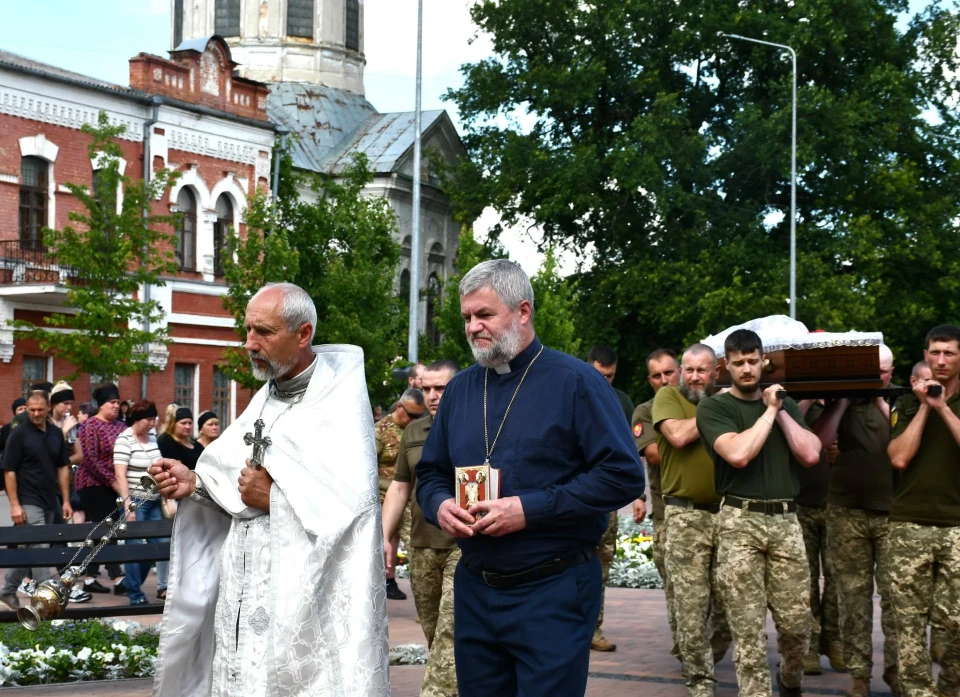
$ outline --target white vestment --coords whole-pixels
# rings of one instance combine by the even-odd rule
[[[268,385],[259,391],[241,417],[202,453],[196,472],[211,500],[190,497],[182,502],[173,527],[168,593],[164,613],[154,689],[155,697],[360,697],[389,696],[387,618],[375,441],[360,349],[349,346],[315,346],[316,367],[301,401],[293,406],[269,395]],[[269,514],[242,504],[237,481],[252,449],[243,440],[261,417],[272,444],[265,450],[264,465],[274,479]]]

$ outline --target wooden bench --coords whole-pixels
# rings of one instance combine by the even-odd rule
[[[64,568],[78,550],[76,546],[40,548],[6,548],[14,545],[83,543],[95,524],[60,524],[37,526],[18,526],[0,527],[0,569],[21,568],[54,568],[58,571]],[[155,543],[108,545],[95,557],[97,564],[165,561],[169,559],[170,547],[168,542]],[[120,617],[163,613],[163,603],[150,603],[138,605],[95,606],[70,602],[60,618],[73,620],[106,617]],[[129,522],[126,530],[117,534],[120,540],[135,539],[170,538],[172,530],[172,519],[163,521]],[[15,611],[0,611],[0,622],[17,622]],[[101,525],[93,539],[98,542],[108,528]],[[89,548],[78,557],[76,564],[82,564],[89,553]],[[27,605],[30,600],[21,596],[21,605]]]

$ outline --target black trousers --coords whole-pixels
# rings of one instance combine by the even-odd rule
[[[116,503],[117,493],[111,486],[93,486],[77,490],[87,518],[87,522],[98,523],[106,517],[114,514],[118,508]],[[107,572],[111,579],[115,579],[124,575],[120,565],[116,563],[105,564]],[[99,564],[93,563],[87,568],[87,574],[92,577],[96,577],[99,572]],[[106,529],[102,527],[96,532],[95,541],[99,541]],[[116,544],[115,539],[109,544]]]

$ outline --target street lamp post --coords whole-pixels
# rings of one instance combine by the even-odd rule
[[[792,60],[793,73],[792,92],[792,137],[791,160],[790,249],[790,274],[789,278],[790,306],[790,317],[796,320],[796,178],[797,124],[797,60],[795,50],[789,46],[734,34],[721,33],[721,36],[769,46],[790,52]]]
[[[421,126],[422,56],[423,0],[418,0],[418,19],[414,132],[412,199],[410,266],[408,360],[416,365],[418,358],[419,321],[418,316],[419,304],[421,247],[420,236],[421,172]]]

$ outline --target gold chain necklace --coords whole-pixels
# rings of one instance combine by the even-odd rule
[[[485,369],[484,380],[484,399],[483,406],[485,447],[486,451],[485,465],[490,465],[490,461],[491,457],[511,408],[532,366],[542,353],[544,347],[541,345],[540,349],[528,365],[523,374],[520,381],[509,402],[503,418],[496,434],[492,446],[489,441],[487,418],[487,393],[489,368]]]

